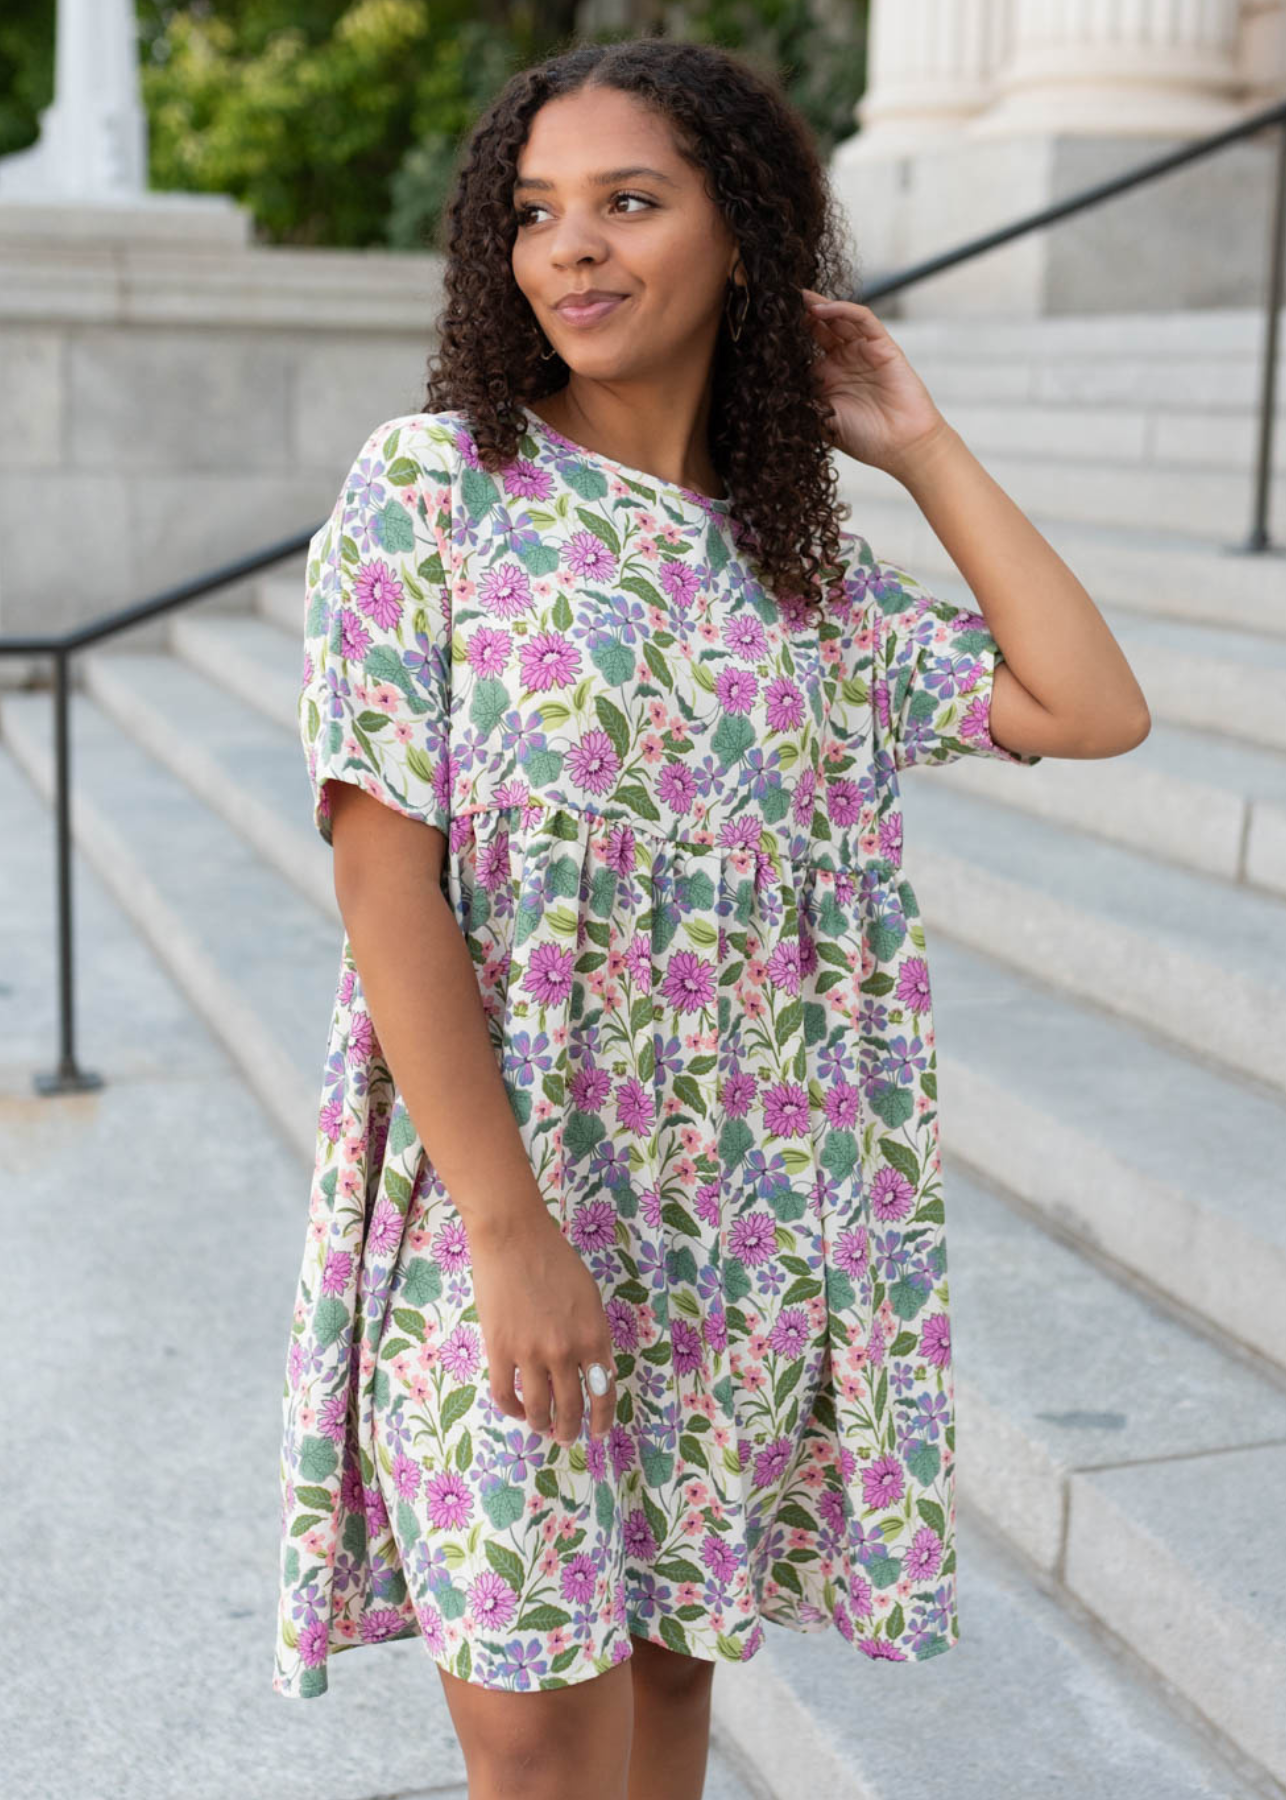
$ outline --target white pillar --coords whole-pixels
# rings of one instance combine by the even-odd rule
[[[1012,0],[1014,9],[1011,56],[996,72],[994,104],[967,124],[964,134],[973,140],[1018,135],[1197,136],[1216,131],[1244,116],[1245,106],[1232,97],[1238,90],[1239,0]]]
[[[957,130],[991,100],[994,66],[1007,55],[1010,0],[872,0],[869,14],[866,91],[854,110],[862,131],[845,145],[849,157],[887,157]]]
[[[0,160],[0,198],[20,200],[124,200],[143,195],[147,189],[147,131],[137,67],[137,30],[133,0],[57,0],[54,102],[42,113],[38,143]]]

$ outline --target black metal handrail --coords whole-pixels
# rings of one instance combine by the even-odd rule
[[[1277,126],[1279,151],[1268,241],[1268,278],[1253,521],[1243,552],[1281,554],[1268,540],[1267,517],[1279,311],[1282,303],[1283,238],[1286,233],[1286,102],[1279,102],[1248,116],[1235,125],[1160,156],[890,276],[877,279],[849,297],[868,304],[1035,230],[1049,225],[1265,129]],[[73,964],[68,703],[72,654],[141,622],[201,598],[216,589],[304,550],[324,520],[316,525],[202,575],[59,635],[0,636],[0,656],[49,655],[54,659],[54,725],[60,1005],[60,1051],[57,1069],[33,1076],[35,1091],[45,1095],[102,1087],[102,1076],[78,1066],[74,1050]]]

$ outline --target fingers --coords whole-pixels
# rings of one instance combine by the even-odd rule
[[[548,1370],[542,1363],[528,1360],[520,1365],[520,1376],[526,1420],[532,1429],[546,1435],[551,1430],[551,1394]]]
[[[568,1361],[560,1363],[548,1373],[553,1387],[556,1413],[552,1431],[560,1444],[569,1445],[579,1436],[584,1405],[577,1363]]]
[[[586,1382],[586,1392],[589,1402],[589,1431],[593,1437],[605,1437],[614,1421],[617,1398],[615,1359],[612,1347],[609,1342],[606,1348],[587,1358],[581,1366],[587,1370],[591,1363],[596,1362],[605,1370],[608,1376],[607,1392],[601,1396],[595,1395]]]
[[[515,1389],[514,1368],[510,1367],[507,1378],[499,1367],[493,1366],[491,1373],[490,1390],[493,1401],[503,1415],[522,1420],[526,1418],[525,1408]]]

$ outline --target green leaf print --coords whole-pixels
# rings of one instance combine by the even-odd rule
[[[515,1630],[551,1631],[570,1623],[571,1615],[563,1609],[548,1603],[543,1603],[531,1608],[518,1619]]]
[[[754,729],[749,719],[743,715],[725,712],[711,740],[711,748],[723,767],[727,768],[741,758],[754,743]]]
[[[483,736],[491,734],[496,728],[511,703],[509,688],[500,679],[479,679],[476,683],[469,715],[470,721]]]
[[[404,506],[398,500],[390,499],[375,516],[377,521],[376,532],[381,547],[392,553],[408,552],[414,549],[415,539],[412,521]],[[408,482],[396,485],[412,485]]]
[[[484,470],[476,469],[466,463],[460,471],[461,493],[469,518],[475,521],[485,515],[499,500],[499,490],[493,477]]]
[[[551,613],[551,621],[555,628],[563,633],[571,629],[573,621],[573,615],[570,603],[565,592],[560,592]]]
[[[734,1169],[741,1163],[754,1145],[753,1133],[745,1119],[731,1119],[726,1122],[719,1141],[720,1159],[726,1169]]]
[[[586,529],[599,538],[615,557],[619,558],[621,546],[619,537],[609,521],[585,507],[576,507],[577,515]]]
[[[673,1453],[645,1445],[641,1449],[640,1454],[645,1479],[649,1486],[663,1488],[670,1484],[674,1469],[674,1458]],[[657,1513],[660,1520],[659,1530],[654,1524],[653,1530],[659,1544],[666,1534],[664,1516]],[[650,1504],[644,1494],[645,1509]]]
[[[338,1453],[335,1445],[330,1439],[317,1436],[306,1436],[302,1442],[299,1455],[299,1472],[309,1481],[324,1481],[334,1473],[338,1465]]]
[[[467,1414],[474,1402],[477,1392],[477,1387],[471,1383],[460,1387],[453,1387],[447,1391],[441,1403],[440,1418],[442,1432],[446,1434],[456,1422]]]
[[[641,816],[654,821],[660,820],[660,812],[650,797],[641,786],[630,783],[622,783],[617,786],[614,796],[616,802]]]
[[[660,1619],[660,1628],[663,1639],[671,1650],[680,1653],[688,1653],[688,1640],[687,1635],[679,1621],[671,1615],[663,1614]]]
[[[513,1589],[516,1596],[520,1596],[524,1587],[526,1569],[523,1560],[509,1547],[490,1539],[483,1545],[486,1556],[492,1567]]]
[[[525,1503],[524,1490],[511,1484],[506,1484],[482,1493],[482,1504],[492,1525],[498,1530],[503,1530],[516,1522],[523,1514]]]
[[[442,1271],[438,1264],[421,1257],[415,1257],[407,1264],[403,1281],[402,1295],[411,1306],[423,1307],[439,1299],[442,1291]]]
[[[597,645],[591,650],[591,660],[609,686],[620,687],[631,681],[635,673],[636,663],[633,651],[615,640]]]
[[[889,1128],[895,1129],[906,1123],[913,1113],[914,1101],[910,1090],[887,1082],[874,1089],[869,1098],[870,1107]]]
[[[629,753],[630,735],[629,724],[624,714],[605,696],[599,695],[596,699],[596,713],[600,725],[612,743],[613,747],[622,763],[626,761]]]
[[[318,1301],[314,1313],[314,1332],[318,1347],[324,1349],[335,1342],[347,1326],[349,1317],[347,1306],[339,1298],[325,1297]]]

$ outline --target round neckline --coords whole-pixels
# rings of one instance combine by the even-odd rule
[[[578,444],[536,414],[526,403],[522,403],[522,410],[536,430],[588,463],[598,465],[637,482],[648,484],[660,492],[678,496],[704,510],[727,515],[731,504],[728,498],[715,498],[679,484],[661,479],[650,472],[637,469]]]

